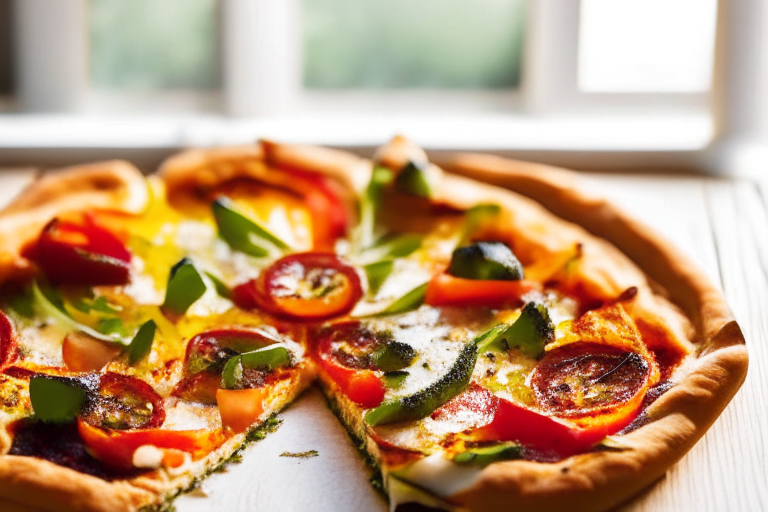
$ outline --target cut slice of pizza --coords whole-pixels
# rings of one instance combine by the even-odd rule
[[[392,506],[409,503],[448,509],[605,510],[648,485],[701,436],[721,408],[742,382],[747,361],[743,340],[725,305],[707,281],[680,261],[676,251],[639,230],[633,232],[642,245],[653,245],[653,253],[634,252],[635,263],[605,240],[555,216],[528,199],[445,173],[428,161],[424,152],[398,137],[377,153],[374,171],[360,205],[359,239],[368,241],[352,247],[348,257],[363,263],[369,284],[367,293],[352,313],[353,320],[330,322],[314,331],[312,356],[317,360],[319,378],[335,411],[378,469]],[[553,190],[564,204],[571,200],[566,189],[548,182],[558,173],[538,168],[541,178],[521,173],[515,177],[540,197]],[[614,222],[602,203],[607,238]],[[651,279],[665,274],[671,290]],[[672,281],[669,266],[678,273]]]
[[[163,507],[168,500],[228,459],[300,393],[314,378],[314,366],[305,355],[305,328],[263,310],[237,307],[241,300],[236,284],[247,282],[264,267],[288,254],[328,243],[337,233],[312,220],[311,206],[293,191],[273,182],[224,180],[204,197],[176,189],[168,196],[163,181],[153,177],[147,180],[126,164],[111,163],[98,167],[67,170],[36,183],[2,217],[5,234],[17,236],[2,246],[5,265],[2,324],[2,452],[0,459],[0,496],[55,510],[136,510],[143,507]],[[78,180],[88,188],[89,178],[93,190],[74,203],[70,197]],[[335,195],[327,194],[327,205],[342,208]],[[113,197],[126,192],[123,204]]]

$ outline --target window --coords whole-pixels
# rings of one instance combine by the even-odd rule
[[[304,86],[311,89],[338,89],[441,88],[453,89],[514,88],[518,85],[521,67],[525,4],[524,0],[374,0],[362,2],[355,0],[303,0],[303,54]]]
[[[89,45],[91,85],[95,88],[136,89],[213,89],[220,85],[218,62],[216,0],[88,0]]]

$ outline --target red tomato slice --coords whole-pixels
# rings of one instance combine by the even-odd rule
[[[163,424],[166,415],[162,397],[146,382],[135,377],[111,372],[107,372],[101,376],[98,392],[91,397],[81,416],[83,420],[96,427],[105,427],[122,430],[135,429],[145,429],[159,427]]]
[[[359,276],[355,269],[344,263],[334,254],[310,252],[286,256],[274,263],[263,271],[257,280],[246,283],[251,289],[243,285],[236,288],[234,295],[236,303],[241,307],[248,307],[254,304],[277,317],[294,320],[318,321],[349,313],[363,294]]]
[[[14,330],[11,321],[4,313],[0,312],[0,371],[16,360],[18,356],[18,346]]]
[[[321,372],[338,385],[342,392],[351,400],[366,409],[376,407],[382,403],[385,393],[385,388],[381,378],[381,372],[362,367],[353,360],[345,360],[332,348],[335,342],[345,342],[359,347],[367,341],[360,338],[359,322],[345,322],[327,328],[321,332],[316,348],[316,358]]]
[[[57,284],[102,285],[117,285],[127,283],[129,279],[131,255],[120,239],[110,232],[96,224],[91,217],[86,217],[84,224],[60,220],[56,218],[49,222],[42,231],[34,249],[34,257],[52,283]]]
[[[214,430],[205,429],[195,430],[167,430],[158,428],[131,430],[114,430],[97,428],[78,418],[78,432],[92,455],[107,465],[119,469],[129,470],[134,468],[133,463],[134,452],[141,446],[149,445],[162,449],[179,450],[190,454],[194,460],[204,457],[223,442],[225,438],[220,429]]]
[[[541,285],[533,281],[521,280],[513,281],[477,280],[460,278],[444,273],[434,275],[428,284],[425,297],[425,303],[434,306],[484,306],[494,308],[500,308],[519,305],[522,301],[521,297],[529,292],[541,289]]]

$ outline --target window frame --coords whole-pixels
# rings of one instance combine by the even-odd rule
[[[145,115],[148,123],[163,104],[162,114],[173,117],[181,125],[177,146],[192,143],[203,145],[240,141],[247,130],[286,132],[285,123],[328,119],[332,124],[341,113],[347,121],[386,115],[387,126],[399,126],[404,133],[421,132],[446,116],[442,108],[449,99],[458,131],[447,138],[454,147],[466,132],[466,149],[579,151],[579,147],[568,146],[563,136],[553,143],[518,142],[526,127],[550,123],[562,131],[580,120],[605,125],[594,131],[596,137],[604,137],[619,127],[633,127],[632,118],[647,123],[654,115],[669,114],[683,125],[698,122],[695,137],[681,138],[669,147],[661,137],[654,141],[652,126],[643,133],[646,143],[624,149],[647,151],[656,149],[689,151],[703,149],[712,140],[712,116],[704,110],[712,98],[710,93],[587,93],[579,91],[577,73],[580,0],[533,0],[528,4],[521,83],[517,90],[477,91],[392,90],[382,91],[335,91],[303,90],[301,73],[300,0],[219,0],[219,21],[222,56],[222,84],[220,92],[171,90],[154,93],[108,93],[90,90],[86,82],[60,111],[76,112],[72,117],[96,115],[111,117],[126,115],[126,111],[153,112]],[[509,126],[509,137],[491,137],[493,146],[472,138],[472,129],[460,129],[468,124],[490,129]],[[17,41],[47,42],[46,35],[29,26],[17,23]],[[580,148],[585,151],[619,151],[631,138],[621,138]],[[27,100],[24,90],[17,93],[18,101],[6,102],[12,108],[19,103],[24,113],[41,109]],[[65,80],[47,80],[51,87],[88,72],[80,65],[68,66]],[[314,141],[338,144],[345,131],[338,127],[335,139],[318,128]],[[86,0],[58,0],[85,16]],[[49,0],[15,0],[16,4],[31,9],[37,4],[48,4]],[[352,138],[361,146],[379,136],[382,130],[371,130],[368,137]],[[48,22],[38,8],[37,27]],[[89,48],[85,37],[82,52],[85,57]],[[310,138],[304,129],[300,138]],[[438,137],[427,137],[435,145]],[[371,113],[369,106],[378,105]],[[77,29],[64,27],[72,33]]]

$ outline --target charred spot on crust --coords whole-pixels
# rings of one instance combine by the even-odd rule
[[[21,420],[12,426],[13,440],[9,455],[31,456],[49,461],[60,466],[66,467],[85,474],[108,480],[127,478],[137,476],[142,471],[120,471],[108,467],[88,454],[84,443],[80,437],[75,423],[63,424],[44,423],[31,420]]]

